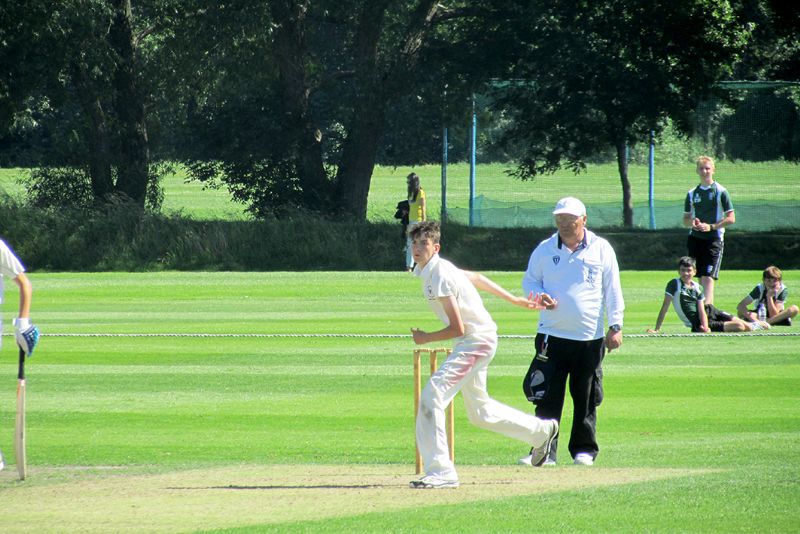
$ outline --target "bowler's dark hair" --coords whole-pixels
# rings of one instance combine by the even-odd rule
[[[684,256],[679,259],[678,266],[679,268],[684,267],[691,267],[696,269],[696,259],[690,256]]]
[[[435,221],[425,221],[412,226],[410,233],[410,237],[412,241],[419,239],[430,239],[432,243],[436,244],[440,243],[440,237],[441,235],[439,222]]]

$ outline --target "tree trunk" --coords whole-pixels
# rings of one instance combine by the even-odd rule
[[[372,95],[364,99],[355,119],[349,128],[347,138],[344,144],[342,156],[337,175],[337,195],[343,214],[360,221],[366,221],[368,195],[375,163],[379,142],[384,130],[385,122],[385,102],[376,95]],[[401,192],[405,194],[404,188]]]
[[[379,57],[378,43],[383,29],[385,12],[391,2],[377,0],[366,4],[360,18],[355,48],[357,76],[356,82],[360,95],[358,108],[349,127],[337,176],[337,198],[343,212],[357,220],[366,220],[368,195],[379,143],[384,132],[386,107],[392,99],[406,91],[419,60],[419,52],[438,7],[437,0],[426,0],[420,3],[412,14],[411,19],[395,60],[383,71],[378,69]]]
[[[297,144],[298,172],[304,201],[308,207],[326,205],[329,195],[328,191],[329,185],[322,155],[321,134],[309,114],[309,103],[310,91],[305,70],[305,65],[308,52],[305,37],[305,19],[309,0],[294,2],[287,0],[279,0],[271,3],[272,17],[279,23],[274,34],[275,56],[280,74],[280,79],[289,129]]]
[[[337,175],[337,197],[343,214],[358,220],[366,220],[368,195],[378,147],[385,125],[385,87],[378,68],[378,44],[383,28],[386,9],[389,1],[366,2],[360,15],[354,47],[357,95],[358,108],[354,110],[352,119],[347,126],[347,136],[343,144],[342,155]]]
[[[144,208],[149,173],[149,152],[145,116],[144,97],[139,86],[136,52],[133,31],[133,24],[130,0],[113,0],[115,14],[109,33],[109,40],[113,49],[118,55],[114,81],[115,96],[114,103],[116,114],[119,121],[120,147],[120,156],[116,192],[123,194]]]
[[[616,144],[617,160],[620,179],[622,187],[623,199],[623,226],[626,228],[633,228],[633,210],[630,181],[628,175],[627,146],[625,141],[618,141]]]
[[[112,161],[107,118],[101,102],[84,68],[77,64],[73,64],[73,71],[79,99],[83,110],[87,118],[87,132],[90,182],[94,199],[102,201],[107,199],[113,193],[114,187],[112,172]]]

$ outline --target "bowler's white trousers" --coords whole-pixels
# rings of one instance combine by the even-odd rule
[[[453,463],[449,457],[446,429],[445,408],[461,390],[466,412],[470,421],[478,427],[493,431],[524,442],[531,446],[541,446],[545,441],[551,426],[540,419],[492,399],[487,392],[487,370],[497,348],[497,333],[469,334],[458,339],[451,354],[433,375],[421,393],[416,429],[417,444],[423,461],[425,474],[455,481],[458,477]]]

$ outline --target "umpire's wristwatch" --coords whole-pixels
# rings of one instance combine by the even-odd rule
[[[614,324],[609,326],[609,329],[614,331],[616,332],[620,332],[622,328],[619,324]]]

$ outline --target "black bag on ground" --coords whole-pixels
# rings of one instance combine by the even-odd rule
[[[401,234],[401,239],[404,240],[406,239],[406,234],[407,228],[409,221],[409,214],[410,208],[408,200],[403,200],[397,203],[396,211],[393,217],[400,220],[402,225]]]
[[[400,219],[403,224],[408,224],[408,220],[409,214],[410,209],[408,200],[404,200],[397,203],[396,210],[393,218]]]

